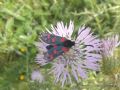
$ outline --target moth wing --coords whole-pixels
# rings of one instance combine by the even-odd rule
[[[67,40],[65,37],[56,36],[56,35],[48,33],[43,33],[41,37],[41,38],[45,43],[50,44],[58,44],[63,42]]]
[[[54,47],[48,50],[49,51],[44,54],[44,58],[49,61],[51,61],[57,57],[70,50],[69,49],[69,48],[62,46],[57,46],[55,49]]]

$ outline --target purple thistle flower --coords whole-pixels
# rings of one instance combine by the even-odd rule
[[[108,37],[102,40],[102,50],[101,48],[102,61],[103,65],[102,63],[102,72],[107,75],[111,75],[109,76],[114,75],[120,73],[120,63],[119,58],[120,60],[120,54],[119,56],[120,51],[118,47],[120,44],[119,36],[117,35],[113,35],[115,36]]]
[[[102,40],[102,55],[107,58],[112,57],[114,54],[114,50],[120,45],[119,36],[118,35],[114,35],[116,36],[109,37]]]
[[[53,66],[52,65],[51,71],[50,73],[54,74],[55,80],[55,82],[61,82],[63,87],[65,83],[72,83],[73,76],[77,82],[78,81],[80,77],[84,79],[87,78],[87,71],[90,70],[99,70],[99,64],[97,62],[101,59],[101,55],[96,52],[99,52],[100,50],[100,40],[96,37],[98,36],[93,36],[93,33],[91,33],[91,29],[88,27],[83,26],[79,28],[78,33],[76,39],[74,36],[72,39],[72,34],[74,29],[74,25],[72,21],[70,21],[69,26],[66,25],[64,26],[63,22],[58,22],[56,26],[51,25],[52,32],[47,29],[48,32],[58,36],[64,37],[72,41],[75,41],[75,45],[66,53],[62,54],[63,55],[58,56],[54,62],[51,62]],[[36,58],[36,62],[39,64],[43,65],[47,64],[46,60],[43,59],[44,55],[42,53],[46,51],[45,46],[47,46],[48,45],[42,42],[38,42],[37,45],[40,51]]]

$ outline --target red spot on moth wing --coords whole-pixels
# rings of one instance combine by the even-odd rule
[[[50,39],[50,34],[49,35],[48,33],[47,38]]]
[[[64,42],[65,40],[65,38],[63,36],[61,39],[61,42]]]
[[[42,54],[44,54],[44,59],[48,61],[48,62],[53,60],[54,58],[54,54],[49,54],[46,52]]]
[[[57,45],[54,45],[54,48],[57,48]]]
[[[52,42],[55,42],[56,40],[55,36],[53,39],[52,37]]]
[[[56,50],[54,50],[53,53],[56,54],[59,52]]]
[[[53,60],[54,58],[52,54],[50,55],[49,56],[50,60]]]
[[[65,52],[69,51],[69,48],[64,47],[61,49]]]

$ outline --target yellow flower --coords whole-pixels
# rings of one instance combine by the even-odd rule
[[[21,49],[20,47],[20,51],[24,53],[25,51],[26,53],[27,49],[26,47],[22,47]]]
[[[21,81],[25,79],[25,75],[21,74],[19,77],[19,78]]]

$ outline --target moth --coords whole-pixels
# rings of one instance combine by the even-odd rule
[[[50,45],[46,46],[47,52],[44,53],[44,59],[48,60],[46,61],[51,61],[57,57],[63,54],[64,53],[68,52],[71,47],[75,45],[75,42],[67,39],[64,37],[57,36],[53,34],[47,33],[43,33],[41,37],[42,41],[43,41],[48,44]]]

